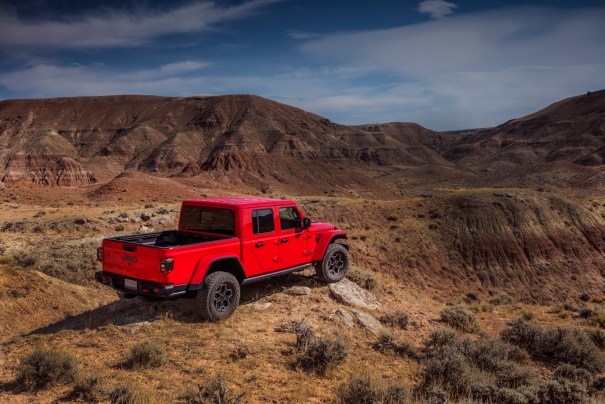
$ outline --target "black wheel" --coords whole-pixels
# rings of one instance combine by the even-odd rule
[[[349,255],[347,250],[343,245],[337,244],[330,244],[326,250],[323,260],[316,264],[316,272],[322,281],[330,283],[338,282],[346,276],[349,268]]]
[[[206,276],[202,288],[198,293],[196,297],[196,302],[202,318],[209,321],[217,321],[227,318],[232,315],[239,303],[240,295],[240,285],[236,278],[230,273],[218,271]]]

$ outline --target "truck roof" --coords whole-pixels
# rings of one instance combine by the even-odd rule
[[[241,208],[246,207],[258,207],[270,205],[295,205],[295,201],[273,198],[256,197],[246,196],[224,196],[220,197],[187,199],[182,202],[185,204],[210,204],[220,206],[229,206]]]

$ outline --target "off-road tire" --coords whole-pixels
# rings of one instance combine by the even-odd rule
[[[328,246],[325,253],[322,261],[317,263],[315,268],[317,274],[322,281],[328,283],[334,283],[343,279],[347,274],[349,267],[349,255],[347,250],[343,245],[334,243]]]
[[[240,286],[238,280],[231,274],[226,272],[218,271],[206,276],[202,286],[202,289],[198,291],[196,298],[196,304],[198,308],[200,316],[205,320],[210,321],[218,321],[230,317],[236,309],[239,303],[240,297]]]

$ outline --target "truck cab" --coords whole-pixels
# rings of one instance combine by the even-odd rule
[[[169,298],[180,297],[194,297],[199,303],[201,315],[208,320],[218,320],[230,316],[237,306],[242,285],[301,270],[314,266],[319,277],[325,282],[337,282],[345,276],[349,266],[348,246],[338,242],[346,238],[346,232],[330,224],[314,222],[306,217],[298,205],[292,200],[250,197],[218,197],[184,200],[181,207],[178,229],[166,231],[105,238],[97,254],[103,269],[96,274],[97,281],[114,288],[125,297],[140,295]]]

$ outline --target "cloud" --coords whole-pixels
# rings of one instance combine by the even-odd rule
[[[543,8],[509,8],[454,16],[391,29],[332,34],[302,43],[299,47],[308,58],[333,67],[343,66],[365,72],[356,82],[378,76],[387,76],[394,83],[413,82],[421,89],[419,93],[433,102],[423,110],[406,107],[399,110],[399,120],[415,120],[436,129],[452,129],[481,126],[492,126],[520,115],[530,113],[543,106],[566,97],[605,87],[602,75],[605,67],[605,9],[566,10]],[[379,91],[365,94],[376,99],[382,98]],[[395,92],[400,97],[406,94]]]
[[[456,4],[448,2],[444,0],[424,0],[419,3],[417,10],[421,13],[425,14],[429,14],[431,18],[442,18],[452,13],[455,8],[457,8]]]
[[[235,6],[221,7],[210,1],[196,2],[163,12],[148,10],[132,12],[105,10],[96,13],[54,20],[28,21],[5,11],[0,11],[0,46],[30,46],[60,48],[84,48],[131,47],[140,45],[162,35],[198,32],[204,31],[219,23],[243,18],[266,6],[282,0],[251,0]]]
[[[182,61],[166,64],[160,67],[160,71],[164,73],[171,74],[176,74],[198,70],[203,68],[209,66],[209,63],[200,61],[186,60],[187,61]]]
[[[316,33],[309,32],[296,30],[288,30],[286,33],[289,37],[298,40],[302,40],[318,38],[320,35]]]

